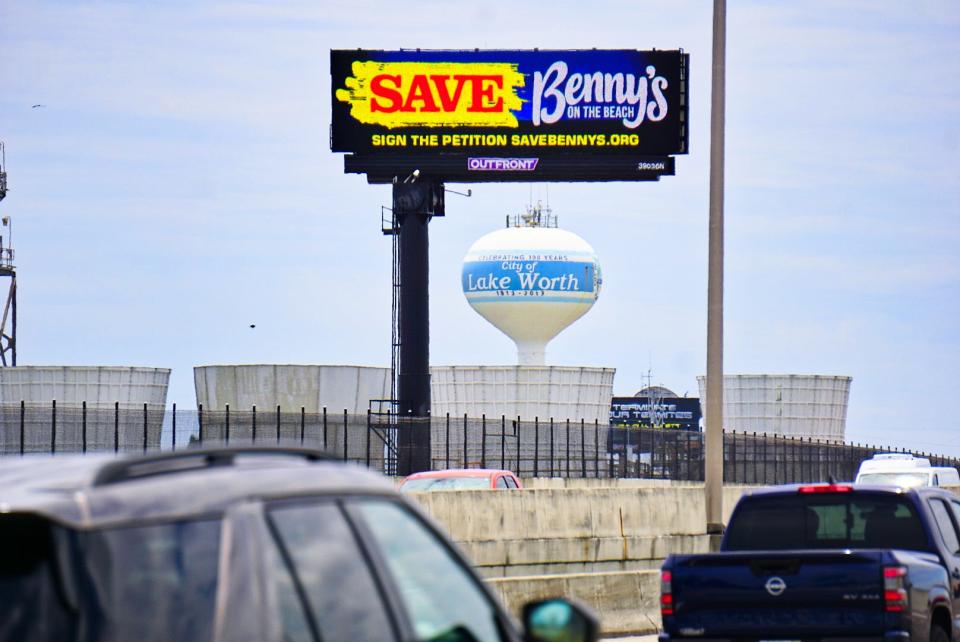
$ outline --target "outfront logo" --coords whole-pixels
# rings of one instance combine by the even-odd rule
[[[521,109],[522,102],[518,95],[519,88],[524,86],[524,77],[513,63],[395,62],[355,61],[352,65],[352,75],[345,80],[346,88],[336,90],[336,99],[350,105],[352,117],[362,123],[392,128],[413,126],[436,127],[444,126],[517,127],[519,122],[513,112]]]
[[[470,157],[467,161],[468,170],[473,171],[535,171],[539,160],[538,158],[500,158],[478,157]]]
[[[787,586],[784,580],[779,577],[775,576],[770,578],[769,578],[765,584],[765,588],[768,593],[773,596],[779,596],[784,592]]]

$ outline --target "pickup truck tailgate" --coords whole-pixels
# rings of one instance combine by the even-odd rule
[[[747,637],[782,640],[817,636],[823,634],[860,636],[883,633],[885,615],[883,598],[882,553],[869,551],[787,551],[770,552],[739,552],[674,558],[672,581],[674,608],[671,630],[690,637]]]

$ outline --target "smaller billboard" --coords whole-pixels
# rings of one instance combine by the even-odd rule
[[[656,426],[666,429],[687,430],[698,431],[701,417],[700,403],[698,398],[678,397],[666,397],[655,399],[648,397],[613,397],[610,414],[610,425],[620,427],[641,427],[648,428]]]

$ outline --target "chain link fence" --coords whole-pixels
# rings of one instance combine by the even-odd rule
[[[430,434],[430,468],[506,468],[523,477],[635,478],[700,481],[704,478],[704,436],[702,432],[645,428],[613,428],[598,423],[512,418],[435,417],[429,420],[398,420],[389,414],[367,413],[289,411],[279,408],[211,411],[170,409],[149,405],[132,407],[124,404],[67,406],[52,404],[0,404],[0,455],[112,452],[124,453],[175,450],[206,443],[263,444],[300,444],[327,450],[344,460],[361,464],[394,476],[405,447],[418,448],[402,438],[403,431],[417,431],[418,439]],[[881,452],[901,452],[927,457],[933,466],[960,467],[960,459],[873,445],[831,443],[763,434],[728,432],[724,434],[724,480],[731,483],[773,484],[853,479],[861,461]]]

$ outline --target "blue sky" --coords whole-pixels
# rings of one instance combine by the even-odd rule
[[[548,364],[615,366],[618,395],[642,388],[649,370],[654,382],[694,396],[705,364],[711,3],[706,1],[513,3],[388,2],[0,2],[0,139],[6,142],[10,191],[0,213],[13,217],[19,288],[19,363],[172,367],[169,401],[188,407],[194,400],[192,366],[219,363],[338,363],[388,365],[390,340],[390,243],[380,232],[380,207],[389,203],[389,189],[342,172],[342,158],[328,151],[330,48],[682,48],[691,54],[691,154],[677,158],[677,175],[649,184],[476,185],[473,198],[448,197],[448,216],[431,223],[431,361],[435,364],[510,364],[516,360],[514,344],[470,310],[459,288],[460,262],[472,242],[533,200],[548,199],[562,226],[583,236],[599,252],[605,287],[592,311],[548,345]],[[960,378],[960,5],[952,0],[903,3],[730,1],[728,20],[725,372],[831,374],[852,376],[847,439],[960,455],[956,399]]]

